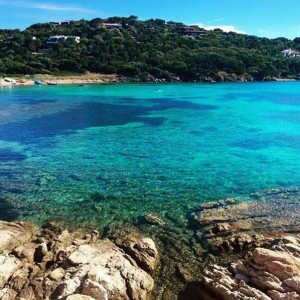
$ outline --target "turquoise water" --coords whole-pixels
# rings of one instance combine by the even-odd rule
[[[104,225],[113,220],[133,220],[151,211],[180,214],[204,201],[232,196],[245,197],[250,193],[264,189],[300,185],[300,83],[296,82],[279,83],[207,84],[129,84],[90,86],[45,86],[2,88],[0,92],[0,184],[1,188],[0,218],[8,220],[18,218],[42,223],[48,220],[57,219],[67,220],[84,225]]]

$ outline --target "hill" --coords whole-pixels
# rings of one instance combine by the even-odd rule
[[[300,57],[284,57],[281,52],[286,49],[298,50],[300,45],[300,37],[293,40],[283,38],[271,39],[239,34],[233,32],[227,33],[220,30],[209,31],[193,26],[188,26],[181,23],[169,22],[159,19],[152,19],[141,22],[135,15],[127,18],[115,17],[104,19],[97,18],[90,21],[83,20],[35,24],[22,31],[18,30],[0,30],[0,74],[4,75],[19,74],[58,74],[83,73],[87,71],[105,74],[117,74],[126,76],[136,81],[188,81],[269,80],[275,78],[296,78],[300,70]]]

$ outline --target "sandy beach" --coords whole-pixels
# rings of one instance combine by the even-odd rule
[[[124,78],[114,74],[110,75],[93,73],[88,73],[80,75],[63,76],[45,75],[36,75],[34,79],[32,78],[10,77],[6,77],[16,82],[12,83],[5,80],[4,79],[0,80],[0,86],[10,86],[14,85],[23,86],[29,86],[35,84],[35,80],[39,80],[45,84],[51,84],[68,85],[94,84],[115,83],[124,81]]]

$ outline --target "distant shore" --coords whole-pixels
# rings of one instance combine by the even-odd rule
[[[76,75],[61,76],[47,75],[38,75],[34,78],[14,77],[7,77],[16,81],[14,84],[4,81],[5,80],[0,81],[0,86],[9,86],[13,85],[22,86],[28,86],[35,85],[35,81],[37,80],[41,82],[46,85],[56,84],[61,85],[93,84],[114,83],[126,81],[124,78],[117,75],[111,75],[91,73],[86,73],[88,74]]]
[[[43,84],[47,85],[75,85],[98,84],[121,83],[154,83],[177,82],[183,82],[178,78],[174,78],[174,80],[168,81],[151,77],[144,78],[136,77],[126,77],[115,74],[111,74],[89,73],[84,74],[76,75],[63,75],[59,76],[55,75],[47,75],[41,74],[34,77],[30,77],[25,75],[17,77],[15,76],[8,76],[3,79],[0,79],[0,87],[17,85],[18,86],[30,86],[35,85],[35,81],[38,81]],[[229,82],[254,82],[253,78],[251,78],[240,76],[232,76],[228,74],[226,76],[218,77],[218,80],[208,77],[203,78],[203,80],[193,81],[193,83],[206,83]],[[294,81],[298,81],[295,79],[281,78],[277,78],[267,78],[263,81],[287,82]],[[14,81],[14,83],[8,82],[4,79],[10,79]]]

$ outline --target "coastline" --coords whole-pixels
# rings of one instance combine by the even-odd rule
[[[155,214],[147,214],[141,224],[111,223],[108,228],[99,228],[87,232],[79,228],[70,232],[64,223],[50,222],[40,229],[28,222],[0,222],[0,297],[9,300],[17,299],[40,300],[44,299],[91,300],[101,299],[158,300],[210,300],[243,299],[250,295],[253,300],[297,299],[300,295],[300,266],[298,261],[300,253],[299,225],[296,216],[299,210],[291,212],[290,205],[297,204],[300,191],[300,187],[285,189],[275,189],[252,194],[250,202],[241,202],[233,198],[201,204],[196,210],[191,210],[186,222],[179,228],[173,230],[168,218]],[[287,210],[278,212],[278,206],[287,207]]]
[[[230,83],[257,82],[250,76],[237,76],[234,74],[227,74],[220,71],[216,78],[208,77],[204,77],[197,81],[196,80],[190,81],[183,81],[179,78],[175,77],[169,80],[160,79],[150,76],[140,77],[136,76],[132,77],[127,77],[115,74],[104,74],[87,72],[86,74],[74,75],[63,75],[59,76],[55,75],[50,75],[38,74],[33,78],[29,78],[25,75],[19,76],[9,76],[6,78],[13,80],[14,83],[4,81],[0,79],[0,87],[11,86],[31,86],[35,85],[35,80],[39,80],[45,85],[81,85],[100,84],[123,83],[197,83],[217,83],[232,82]],[[259,82],[296,82],[298,79],[288,78],[267,77]]]
[[[108,75],[92,73],[86,73],[88,74],[78,75],[61,76],[47,75],[37,75],[35,79],[30,78],[18,77],[7,77],[15,81],[14,84],[7,82],[0,82],[0,86],[14,86],[12,85],[21,86],[31,86],[35,85],[35,80],[38,80],[42,82],[46,85],[48,84],[67,85],[91,84],[99,84],[114,83],[123,82],[124,78],[120,76],[116,75]]]
[[[100,208],[110,201],[108,207],[114,217],[104,227],[98,223],[89,229],[98,229],[102,236],[118,243],[124,232],[145,234],[145,236],[154,238],[162,255],[161,266],[155,278],[156,285],[153,300],[171,300],[185,289],[185,285],[201,280],[201,273],[209,265],[214,262],[221,266],[234,255],[239,255],[243,252],[251,251],[252,247],[259,246],[260,238],[251,238],[256,236],[263,224],[265,232],[271,231],[275,234],[283,228],[291,231],[298,230],[296,225],[289,228],[291,221],[296,221],[300,218],[289,215],[278,216],[278,212],[291,213],[297,205],[297,199],[289,199],[286,203],[284,191],[274,190],[264,194],[253,194],[251,198],[259,200],[257,205],[244,204],[239,206],[233,206],[233,201],[229,199],[215,203],[208,203],[200,207],[202,194],[197,198],[190,197],[188,193],[184,193],[187,199],[196,199],[192,207],[187,207],[178,213],[170,211],[170,205],[164,210],[160,204],[159,210],[154,210],[152,205],[148,207],[146,211],[138,212],[138,217],[122,219],[116,210],[116,206],[121,202],[118,198],[109,199],[100,194],[87,199],[91,200],[79,204],[77,219],[75,205],[71,202],[71,210],[65,210],[77,221],[75,229],[84,224],[79,217],[86,215],[92,217],[96,215],[100,216],[99,221],[106,212]],[[55,173],[48,172],[34,173],[32,185],[38,195],[51,188],[51,182],[56,180]],[[18,187],[28,188],[26,180],[19,185],[8,177],[8,186],[6,186],[8,194],[12,192],[21,194],[22,190],[17,191]],[[70,177],[76,189],[80,185],[81,169],[78,167],[69,174],[63,170],[63,174]],[[63,196],[64,190],[61,185],[55,185],[55,190],[60,193],[58,206],[53,207],[53,211],[64,211],[64,204],[59,202]],[[59,89],[43,88],[36,87],[27,90],[37,94],[47,91],[52,98]],[[20,202],[19,210],[29,207],[32,214],[37,214],[40,210],[38,205],[28,206]],[[103,176],[95,177],[97,184],[99,179],[105,183],[116,175],[112,171]],[[262,205],[265,197],[269,200],[276,198],[280,193],[284,196],[271,205]],[[81,94],[87,89],[68,86],[67,91],[78,90]],[[211,201],[217,197],[217,186],[213,185]],[[203,87],[210,87],[214,90],[218,89],[218,84],[214,85],[207,84]],[[299,196],[299,190],[293,189],[289,194]],[[137,193],[133,191],[129,197],[135,201]],[[131,202],[125,201],[125,207],[132,209]],[[140,88],[143,93],[148,84],[141,84]],[[189,89],[197,84],[187,84],[184,88]],[[240,84],[228,84],[228,90]],[[20,101],[29,100],[21,93]],[[252,90],[252,83],[244,85],[239,85],[243,88],[249,86]],[[45,210],[45,214],[48,218],[52,210]],[[42,251],[46,250],[41,243],[37,245]],[[275,223],[270,222],[269,217],[271,213]],[[122,155],[135,154],[130,152],[121,152]],[[178,299],[193,300],[186,296]],[[58,105],[54,102],[49,102],[53,107]],[[38,118],[38,126],[44,123]],[[119,89],[124,89],[125,85],[121,84]],[[110,86],[102,86],[105,91]],[[4,207],[4,211],[9,209],[8,205]],[[210,119],[210,124],[217,124]],[[224,193],[220,198],[231,193]],[[53,274],[55,275],[62,270],[60,269]],[[90,208],[92,215],[87,214]],[[262,84],[263,88],[270,84]],[[7,89],[9,94],[14,91]],[[121,185],[128,184],[125,180]],[[22,87],[14,89],[21,91]],[[163,181],[165,177],[158,177]],[[33,105],[34,111],[38,108]],[[89,152],[88,148],[83,155]],[[184,89],[179,83],[178,87]],[[23,92],[28,92],[25,87]],[[77,147],[80,143],[74,143]],[[19,220],[25,219],[19,216]],[[70,139],[75,140],[72,135]],[[66,151],[68,157],[70,152]],[[124,114],[122,109],[120,114]],[[12,131],[9,127],[7,131]],[[291,162],[294,167],[295,162]],[[157,169],[154,174],[158,174]],[[178,185],[174,187],[178,190]],[[58,220],[62,220],[56,215]],[[221,258],[220,253],[224,254]]]

